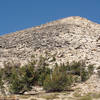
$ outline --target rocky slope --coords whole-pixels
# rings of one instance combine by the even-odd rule
[[[55,21],[42,25],[24,30],[1,36],[0,37],[0,63],[1,67],[3,65],[3,61],[7,61],[10,59],[12,59],[20,61],[21,63],[25,63],[31,56],[33,54],[41,54],[45,51],[47,51],[51,53],[52,54],[56,54],[56,56],[57,60],[61,62],[61,61],[65,62],[66,61],[81,60],[86,60],[87,63],[92,63],[97,65],[98,67],[100,64],[100,25],[83,18],[76,16],[74,17],[70,17],[62,19]]]

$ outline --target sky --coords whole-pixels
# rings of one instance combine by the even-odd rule
[[[67,17],[72,16],[79,16],[84,17],[92,21],[96,22],[100,24],[100,0],[0,0],[0,35],[2,35],[8,33],[14,32],[28,28],[39,25],[44,24],[51,21]]]

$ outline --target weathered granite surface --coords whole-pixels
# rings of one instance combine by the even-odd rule
[[[80,16],[76,16],[74,17],[70,17],[66,18],[51,22],[46,24],[20,31],[0,36],[0,65],[3,66],[3,61],[7,61],[10,59],[18,60],[19,61],[23,64],[24,63],[29,59],[32,54],[43,54],[43,52],[47,50],[49,52],[51,52],[51,54],[54,54],[55,52],[57,60],[61,62],[61,61],[65,62],[66,61],[80,60],[85,59],[88,64],[88,62],[91,63],[96,64],[98,67],[100,64],[100,24],[95,23],[88,20],[84,18],[78,17]]]

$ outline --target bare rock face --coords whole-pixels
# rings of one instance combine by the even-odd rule
[[[87,63],[92,63],[97,65],[98,67],[100,64],[100,25],[83,18],[77,16],[75,17],[70,17],[62,19],[55,21],[42,25],[24,30],[1,36],[0,37],[0,65],[2,66],[3,62],[8,60],[11,59],[17,60],[21,62],[23,64],[30,58],[32,54],[36,54],[39,55],[46,51],[50,52],[52,54],[56,54],[56,56],[57,60],[61,62],[65,62],[69,61],[70,62],[74,60],[78,61],[79,60],[86,60]]]

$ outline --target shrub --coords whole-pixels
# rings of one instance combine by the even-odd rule
[[[42,57],[44,56],[39,56],[39,59],[37,60],[34,59],[34,55],[32,58],[31,64],[35,66],[34,69],[35,71],[34,76],[35,74],[34,79],[34,81],[35,85],[38,85],[42,86],[46,76],[49,74],[50,74],[51,70],[48,66],[50,64],[47,63],[48,57],[46,56]],[[34,62],[35,62],[35,63],[34,64]]]
[[[4,68],[0,70],[0,89],[2,90],[4,89],[3,84],[4,86],[4,81],[8,85],[10,93],[15,94],[22,93],[22,94],[26,91],[28,91],[32,89],[32,86],[39,85],[39,86],[43,86],[44,88],[47,92],[58,91],[62,91],[70,89],[73,82],[77,82],[81,81],[82,82],[87,80],[93,73],[93,65],[86,66],[84,62],[74,62],[65,64],[63,63],[59,65],[56,63],[54,68],[52,67],[54,69],[50,69],[48,63],[47,64],[49,58],[47,58],[40,56],[40,58],[38,60],[33,58],[32,59],[29,63],[24,66],[20,67],[20,64],[17,64],[12,61],[13,62],[8,62],[4,63]],[[53,58],[53,61],[55,61],[55,58]]]
[[[94,65],[88,65],[87,68],[88,66],[88,71],[90,76],[93,74],[94,70]]]
[[[96,69],[100,69],[100,65],[99,67]]]
[[[45,76],[46,78],[47,74],[50,74],[50,69],[46,67],[37,66],[39,67],[36,69],[35,68],[35,63],[33,62],[29,62],[28,64],[20,68],[16,69],[17,68],[12,68],[12,71],[10,72],[12,72],[10,76],[10,80],[11,80],[9,84],[10,84],[10,92],[14,94],[22,93],[22,94],[26,91],[28,91],[32,89],[32,86],[37,85],[43,85],[43,83],[45,79]]]
[[[83,68],[81,72],[81,76],[80,74],[81,78],[82,83],[83,82],[89,79],[89,72]]]
[[[20,63],[16,63],[13,61],[7,61],[9,62],[4,62],[4,68],[2,69],[3,71],[3,78],[7,81],[9,82],[10,80],[10,78],[14,70],[18,71],[17,72],[17,74],[20,69]]]
[[[78,99],[79,100],[93,100],[91,96],[83,96]]]
[[[72,64],[67,65],[67,71],[68,71],[72,74],[78,76],[80,76],[82,82],[87,81],[85,80],[89,79],[89,77],[93,74],[94,68],[94,67],[95,66],[91,65],[86,66],[85,62],[82,61],[76,62],[75,61],[71,63]]]
[[[82,83],[83,82],[89,79],[92,74],[93,74],[94,70],[94,65],[89,65],[85,67],[82,67],[81,72],[81,76],[80,74],[81,78]]]
[[[32,89],[32,85],[34,84],[34,76],[35,78],[34,66],[32,64],[28,64],[20,68],[18,69],[20,70],[17,70],[14,68],[11,75],[10,80],[11,78],[10,86],[10,90],[11,92],[16,94],[19,93],[25,93],[23,92],[28,91]]]
[[[98,70],[98,75],[100,78],[100,70]]]
[[[13,94],[17,94],[21,92],[23,88],[23,84],[21,82],[21,77],[20,79],[17,73],[18,72],[13,72],[10,78],[11,82],[10,80],[9,92]],[[24,83],[24,85],[25,85],[25,84]]]
[[[93,69],[94,71],[93,65],[86,66],[84,62],[72,62],[70,65],[69,63],[65,64],[63,63],[59,65],[56,63],[56,65],[53,71],[50,75],[48,75],[44,81],[43,88],[44,86],[44,89],[48,92],[57,91],[61,91],[65,90],[69,88],[70,89],[72,83],[75,82],[83,82],[87,80],[88,78],[89,80],[89,78],[93,73]]]
[[[84,66],[80,61],[78,62],[73,61],[69,66],[69,71],[73,72],[74,75],[80,75],[81,72],[81,68]]]
[[[5,94],[4,88],[3,84],[4,86],[3,77],[3,72],[1,68],[0,70],[0,89],[2,94]]]
[[[64,72],[62,71],[60,71],[59,67],[56,66],[53,72],[51,73],[53,74],[48,75],[45,80],[43,85],[44,89],[48,92],[62,91],[63,91],[70,88],[71,85],[73,81],[72,78],[73,80],[72,75],[68,75],[65,70]]]
[[[39,68],[35,73],[37,73],[34,75],[37,75],[37,84],[41,86],[43,86],[43,83],[47,75],[50,75],[50,71],[51,72],[53,71],[51,69],[46,67],[41,67],[43,68]]]

